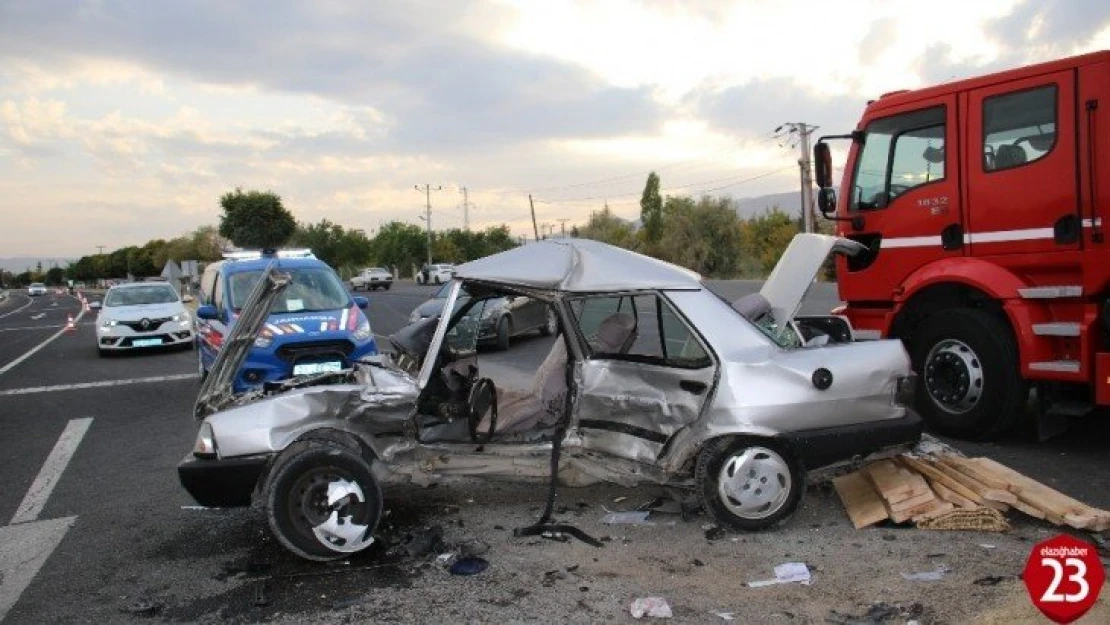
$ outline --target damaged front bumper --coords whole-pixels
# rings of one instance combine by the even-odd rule
[[[242,507],[251,505],[252,495],[259,480],[273,455],[269,453],[225,459],[211,459],[197,458],[191,452],[178,464],[178,475],[181,483],[199,505],[207,507]]]

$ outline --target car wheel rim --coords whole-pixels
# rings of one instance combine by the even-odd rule
[[[928,353],[925,360],[925,389],[933,403],[946,412],[953,414],[963,414],[975,408],[982,396],[984,380],[981,360],[969,346],[959,340],[945,339],[936,344]]]
[[[557,320],[555,315],[553,311],[549,309],[547,312],[547,317],[546,330],[548,334],[554,334],[557,329]]]
[[[768,517],[779,511],[786,502],[792,488],[792,478],[789,465],[782,456],[770,449],[762,447],[749,447],[729,457],[721,467],[718,477],[718,495],[723,505],[733,514],[743,519],[756,520]]]
[[[369,504],[359,484],[345,472],[334,467],[318,467],[304,473],[293,484],[288,502],[288,513],[297,532],[307,537],[313,537],[323,546],[333,551],[344,553],[359,551],[373,542],[373,538],[368,536],[368,526],[358,522],[366,517]]]

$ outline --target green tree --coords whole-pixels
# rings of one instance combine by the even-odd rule
[[[371,242],[361,230],[349,229],[324,219],[317,223],[307,225],[299,224],[290,241],[291,245],[309,247],[317,257],[343,273],[348,275],[371,262],[372,256]]]
[[[65,276],[64,270],[59,267],[52,267],[45,272],[45,283],[52,286],[60,286],[64,284]]]
[[[426,232],[421,227],[401,222],[393,221],[382,225],[371,242],[372,256],[378,265],[396,266],[404,276],[408,274],[412,265],[421,266],[426,262],[427,248]]]
[[[245,193],[237,187],[234,192],[229,192],[219,199],[224,212],[220,219],[219,234],[228,239],[235,245],[246,248],[276,248],[282,246],[294,233],[297,225],[293,216],[283,205],[280,197],[271,191],[261,192],[252,190]]]
[[[632,225],[626,221],[615,216],[607,205],[600,211],[596,211],[592,213],[588,222],[577,230],[580,238],[593,239],[628,249],[633,249],[635,245],[635,236]]]
[[[696,271],[705,277],[722,278],[733,278],[737,272],[741,251],[741,224],[730,199],[704,196],[696,202],[688,197],[668,197],[663,209],[662,233],[657,246],[660,258]]]
[[[758,271],[759,275],[747,277],[761,277],[766,275],[772,270],[785,249],[797,232],[797,225],[790,215],[784,212],[776,205],[761,214],[748,219],[744,224],[742,230],[741,245],[746,258],[751,259],[747,265],[752,270]]]
[[[663,230],[663,201],[660,195],[660,177],[654,172],[650,172],[648,176],[640,202],[641,211],[640,215],[642,227],[641,235],[646,244],[645,248],[650,254],[659,241]]]

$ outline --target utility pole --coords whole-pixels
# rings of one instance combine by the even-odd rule
[[[560,218],[556,220],[560,222],[561,232],[561,237],[564,238],[566,237],[566,229],[565,225],[569,218]]]
[[[469,213],[468,190],[465,186],[461,188],[464,197],[463,204],[464,218],[463,216],[464,224],[464,230],[468,231],[470,230],[469,221]]]
[[[800,155],[798,162],[800,171],[801,201],[804,228],[804,232],[813,232],[815,228],[815,216],[814,209],[815,203],[813,195],[812,176],[812,167],[810,147],[810,136],[819,127],[802,122],[798,123],[789,122],[780,126],[774,131],[778,134],[783,128],[788,129],[788,134],[797,134],[799,139]]]
[[[426,216],[421,218],[426,222],[427,244],[427,264],[432,265],[432,235],[431,216],[430,191],[434,190],[438,191],[442,190],[442,186],[431,187],[430,184],[424,184],[422,190],[420,185],[416,185],[415,188],[418,191],[423,191],[426,197]]]
[[[98,255],[103,255],[103,250],[105,246],[101,245],[98,245],[94,247],[97,247],[98,249]]]
[[[529,194],[529,200],[531,211],[531,215],[534,231],[534,236],[536,241],[539,241],[539,233],[536,218],[534,206],[534,202],[531,194]]]

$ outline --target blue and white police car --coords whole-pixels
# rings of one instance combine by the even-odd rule
[[[275,304],[260,335],[255,341],[244,364],[234,378],[233,390],[237,393],[297,376],[342,370],[361,358],[379,353],[368,318],[363,311],[368,305],[367,298],[350,295],[337,275],[327,264],[313,256],[310,250],[268,250],[264,252],[233,252],[207,267],[201,280],[196,332],[199,371],[203,379],[214,362],[243,305],[265,270],[273,262],[280,271],[290,275],[291,283]]]

